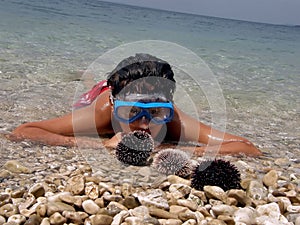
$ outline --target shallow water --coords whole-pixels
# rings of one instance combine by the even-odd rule
[[[22,122],[51,118],[62,115],[70,111],[76,89],[81,81],[82,72],[98,57],[105,52],[120,45],[134,41],[154,39],[173,42],[192,50],[208,64],[220,84],[226,104],[227,131],[248,138],[261,148],[271,158],[287,157],[292,161],[300,158],[300,117],[299,113],[300,59],[300,27],[279,26],[213,18],[193,15],[112,4],[98,1],[43,1],[30,0],[24,1],[17,0],[13,1],[3,0],[0,4],[0,109],[1,113],[0,128],[1,132],[9,132]],[[177,83],[187,91],[200,111],[200,118],[203,122],[211,123],[211,110],[203,92],[193,85],[193,80],[184,80],[178,74]],[[7,140],[1,139],[1,155],[7,156]],[[181,100],[179,93],[177,99],[179,106],[188,110],[189,104]],[[1,166],[6,157],[1,157]],[[105,73],[98,76],[105,77]]]

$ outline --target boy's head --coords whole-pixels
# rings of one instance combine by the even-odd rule
[[[108,76],[107,82],[111,89],[113,97],[118,97],[119,99],[123,99],[127,96],[131,94],[157,95],[164,98],[169,101],[173,101],[173,96],[175,89],[175,85],[174,74],[170,66],[167,62],[148,54],[142,54],[140,53],[122,60],[112,72]]]

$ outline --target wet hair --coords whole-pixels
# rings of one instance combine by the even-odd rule
[[[148,54],[139,53],[134,56],[131,56],[121,61],[113,71],[108,75],[107,80],[108,84],[111,88],[112,96],[124,97],[129,94],[160,94],[168,100],[172,102],[175,89],[175,83],[174,74],[172,70],[170,65],[165,61]]]

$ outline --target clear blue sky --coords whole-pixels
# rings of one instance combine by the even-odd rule
[[[173,11],[184,12],[203,15],[243,20],[250,21],[268,23],[277,24],[300,25],[300,0],[105,0],[105,1],[146,7],[162,9]]]

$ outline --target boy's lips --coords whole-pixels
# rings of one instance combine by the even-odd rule
[[[151,135],[151,132],[149,128],[145,129],[139,129],[139,130],[146,132]]]

